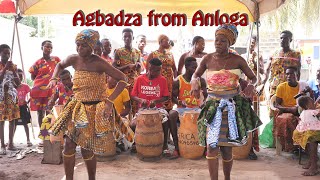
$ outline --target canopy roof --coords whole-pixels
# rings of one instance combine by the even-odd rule
[[[118,14],[120,10],[124,10],[127,13],[140,13],[145,17],[148,13],[148,12],[154,9],[156,13],[167,13],[174,14],[172,13],[186,14],[188,18],[192,18],[192,17],[196,11],[201,10],[205,13],[213,13],[218,10],[220,10],[220,14],[227,13],[230,15],[238,12],[243,13],[247,13],[251,22],[258,19],[259,15],[274,10],[283,4],[286,0],[117,0],[113,1],[99,0],[18,0],[19,8],[22,14],[27,15],[52,14],[73,14],[80,10],[81,10],[86,14],[94,12],[98,10],[105,14],[109,13]],[[258,4],[260,14],[257,13],[255,2]]]

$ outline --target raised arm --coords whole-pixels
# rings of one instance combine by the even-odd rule
[[[191,95],[193,95],[197,98],[199,99],[200,97],[200,91],[201,85],[200,78],[206,70],[207,68],[207,61],[210,60],[210,55],[204,55],[202,59],[200,64],[197,68],[195,73],[193,74],[191,82]]]
[[[57,64],[54,71],[49,83],[47,87],[50,88],[52,88],[56,86],[58,79],[58,77],[61,72],[61,71],[70,66],[74,65],[77,59],[77,55],[71,55],[66,58],[66,59],[62,61]]]

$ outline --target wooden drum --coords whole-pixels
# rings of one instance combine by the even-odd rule
[[[199,116],[200,112],[194,111],[186,111],[182,117],[180,119],[180,127],[178,130],[178,137],[179,143],[178,141],[180,155],[184,158],[189,159],[199,159],[202,157],[205,148],[201,146],[199,146],[198,135],[197,124],[197,120]]]
[[[246,144],[242,146],[238,147],[237,145],[237,147],[233,147],[232,150],[234,160],[235,159],[246,159],[248,156],[252,147],[252,142],[253,136],[252,132],[249,132],[248,135],[248,140]]]
[[[148,161],[152,161],[159,160],[162,154],[164,135],[162,127],[162,122],[160,114],[161,113],[157,110],[142,110],[144,111],[140,111],[136,121],[137,121],[136,129],[135,134],[135,139],[137,154],[140,160]]]
[[[51,125],[52,127],[55,121],[61,113],[63,111],[64,107],[63,105],[57,105],[53,107],[53,118],[51,120]],[[64,133],[60,133],[58,136],[54,136],[50,134],[50,139],[51,143],[55,142],[56,141],[60,141],[62,145],[64,143],[63,134]]]

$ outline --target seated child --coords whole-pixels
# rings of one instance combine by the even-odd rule
[[[318,168],[317,162],[318,160],[317,150],[318,144],[320,141],[320,121],[319,117],[320,115],[320,111],[315,108],[315,104],[313,100],[309,97],[307,96],[303,96],[298,98],[298,104],[303,110],[301,114],[300,115],[300,120],[296,128],[293,133],[293,138],[294,142],[298,143],[303,149],[306,149],[306,145],[309,153],[309,162],[302,168],[305,169],[309,169],[302,174],[302,175],[307,176],[313,176],[319,173]]]

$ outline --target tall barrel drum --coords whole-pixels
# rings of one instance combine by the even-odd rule
[[[200,112],[194,111],[186,111],[182,117],[180,117],[180,127],[178,131],[179,149],[180,154],[183,158],[190,159],[200,159],[202,156],[204,152],[204,147],[200,146],[199,145],[198,137],[197,122]]]
[[[159,160],[162,154],[163,145],[164,137],[162,126],[162,122],[160,114],[161,113],[157,110],[142,110],[137,117],[137,121],[135,135],[135,139],[137,154],[140,160],[147,161],[152,161]]]

